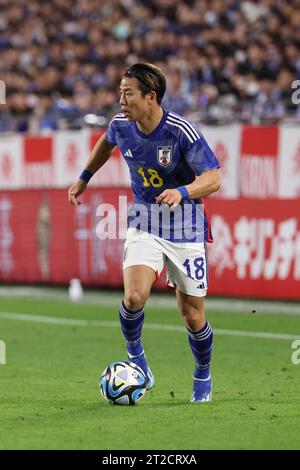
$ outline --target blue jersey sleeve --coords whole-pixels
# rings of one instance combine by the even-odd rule
[[[219,168],[221,166],[218,160],[201,133],[199,139],[192,143],[186,138],[183,139],[183,151],[184,157],[197,176],[201,175],[203,172]]]
[[[109,144],[114,145],[116,145],[116,127],[117,121],[116,121],[113,119],[110,123],[105,135],[105,138]]]

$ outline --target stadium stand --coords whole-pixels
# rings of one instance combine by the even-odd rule
[[[35,134],[61,129],[78,129],[83,127],[104,125],[118,109],[118,85],[124,66],[139,61],[153,62],[161,67],[168,77],[168,92],[164,102],[165,106],[202,124],[215,125],[239,122],[258,124],[297,123],[300,119],[300,112],[297,105],[292,103],[292,82],[300,77],[300,0],[268,0],[253,1],[219,0],[182,0],[175,2],[171,0],[112,0],[106,3],[95,0],[30,0],[16,0],[12,3],[0,0],[0,77],[7,85],[7,105],[1,106],[0,132],[27,132]]]

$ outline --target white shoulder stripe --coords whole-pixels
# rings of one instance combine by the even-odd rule
[[[181,119],[178,118],[173,115],[171,115],[170,117],[169,115],[171,121],[181,123],[186,129],[188,131],[193,135],[196,140],[200,139],[201,137],[199,133],[196,130],[188,121]]]
[[[126,119],[127,122],[127,118],[124,116],[125,117],[119,116],[121,117],[116,117],[112,118],[112,121],[118,120],[119,121],[123,121],[121,120]]]
[[[169,115],[171,118],[177,121],[181,122],[187,126],[190,130],[198,139],[202,137],[195,127],[193,127],[191,123],[183,118],[180,117],[176,115],[171,112],[170,111]]]
[[[173,117],[169,116],[168,115],[168,119],[172,122],[179,124],[182,128],[184,128],[189,135],[193,138],[193,141],[199,140],[198,139],[197,135],[193,132],[192,131],[185,123],[175,119]]]
[[[186,119],[172,112],[169,112],[169,115],[175,119],[184,123],[190,127],[200,138],[201,136],[201,134],[199,130],[190,122]]]
[[[124,121],[128,122],[127,118],[123,117],[125,118],[115,118],[117,117],[113,118],[110,122],[110,124],[113,122],[117,121],[121,121],[125,122]]]
[[[127,119],[123,113],[119,113],[115,115],[114,115],[111,120],[118,119],[123,119],[121,118]]]
[[[195,140],[186,130],[181,124],[174,122],[170,121],[167,117],[166,122],[166,123],[179,128],[184,133],[191,143],[192,143],[196,142],[196,138]]]

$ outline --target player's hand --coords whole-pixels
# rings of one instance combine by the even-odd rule
[[[71,204],[75,206],[77,206],[81,204],[81,201],[77,200],[78,196],[85,191],[85,190],[87,186],[87,182],[81,179],[80,179],[72,185],[68,190],[68,199]]]
[[[166,204],[170,207],[172,208],[176,208],[179,204],[182,198],[181,193],[176,189],[166,189],[157,197],[156,198],[156,203],[161,204]]]

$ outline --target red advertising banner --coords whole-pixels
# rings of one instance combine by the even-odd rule
[[[280,156],[279,177],[280,181],[279,186],[279,198],[300,198],[300,136],[299,127],[282,126],[280,132]]]
[[[234,201],[216,200],[207,200],[210,212],[215,242],[209,249],[210,271],[210,293],[216,295],[278,299],[300,299],[300,200],[256,200],[242,199]]]
[[[298,127],[284,126],[270,127],[232,125],[217,127],[204,127],[202,133],[221,162],[220,172],[222,180],[221,188],[213,197],[217,199],[237,199],[241,197],[256,199],[290,199],[299,197],[300,191],[300,135]],[[87,163],[93,147],[105,130],[94,131],[90,129],[82,129],[78,131],[58,131],[46,136],[6,135],[0,138],[0,190],[46,188],[68,188],[78,177]],[[117,147],[101,170],[94,175],[90,183],[91,188],[131,188],[131,183],[129,171],[125,160]]]
[[[240,192],[241,196],[253,198],[274,198],[278,197],[279,189],[279,177],[278,173],[279,161],[278,155],[279,151],[279,134],[280,128],[276,127],[251,126],[249,127],[245,126],[242,130],[240,159],[241,170],[240,181]]]
[[[53,186],[54,174],[53,158],[52,137],[26,137],[23,142],[24,142],[24,181],[27,187],[49,187]]]
[[[132,199],[132,192],[128,189],[90,189],[82,196],[83,204],[76,208],[68,204],[66,190],[50,190],[0,191],[0,282],[13,282],[66,284],[74,277],[78,277],[85,285],[122,286],[122,263],[128,205]],[[206,202],[210,213],[215,243],[209,246],[210,272],[209,295],[280,299],[300,299],[300,202],[296,200],[221,200],[211,199]],[[163,275],[156,285],[160,288],[166,287]]]
[[[23,166],[22,162],[23,154],[23,138],[20,136],[7,136],[4,138],[0,137],[0,188],[11,189],[16,189],[21,187],[21,183],[23,176]]]
[[[239,177],[240,169],[239,161],[240,153],[240,142],[242,130],[242,126],[238,125],[234,125],[230,126],[221,126],[217,128],[210,126],[205,127],[201,130],[205,138],[221,164],[220,172],[222,183],[220,190],[212,196],[216,198],[233,199],[239,198],[240,193]]]
[[[0,280],[7,281],[25,282],[68,283],[72,277],[79,277],[83,283],[88,284],[114,286],[122,285],[122,260],[124,240],[116,239],[100,240],[97,225],[102,217],[96,215],[99,204],[110,213],[111,217],[115,216],[120,224],[126,228],[126,215],[127,207],[120,211],[120,222],[118,210],[119,196],[126,195],[131,191],[99,190],[90,189],[83,197],[84,203],[75,209],[67,202],[67,192],[63,190],[29,190],[22,192],[0,192]]]

